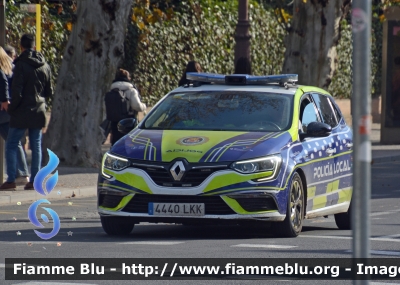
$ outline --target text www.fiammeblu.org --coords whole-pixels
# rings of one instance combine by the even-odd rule
[[[228,263],[224,266],[182,266],[177,263],[171,264],[165,263],[161,271],[158,266],[148,266],[140,264],[132,264],[129,266],[124,263],[122,265],[122,274],[143,275],[141,276],[149,277],[155,275],[162,277],[178,275],[204,275],[212,277],[218,275],[261,275],[282,276],[301,275],[305,276],[310,275],[322,275],[334,278],[340,276],[340,266],[306,266],[295,263],[292,265],[286,263],[280,266],[263,266],[259,265],[253,266],[246,265],[246,266],[237,265],[234,263]],[[359,275],[379,275],[387,277],[397,277],[400,273],[400,266],[367,266],[361,263],[357,263],[356,274]],[[352,267],[344,268],[344,271],[352,272]],[[169,267],[173,267],[171,271],[168,270]]]

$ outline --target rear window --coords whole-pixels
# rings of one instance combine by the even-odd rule
[[[148,129],[179,130],[204,130],[227,131],[269,131],[273,132],[283,130],[290,128],[292,115],[292,107],[293,95],[281,94],[262,92],[238,91],[204,91],[200,92],[186,92],[172,93],[159,104],[146,118],[141,127]]]

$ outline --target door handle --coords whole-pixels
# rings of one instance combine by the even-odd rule
[[[330,156],[331,156],[336,152],[335,149],[328,148],[326,151],[326,153]]]
[[[353,147],[353,143],[346,143],[346,147],[350,149]]]

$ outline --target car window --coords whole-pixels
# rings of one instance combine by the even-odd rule
[[[302,103],[303,108],[301,120],[302,127],[302,131],[306,132],[308,124],[312,122],[318,122],[320,121],[317,113],[314,104],[308,100],[304,100]]]
[[[188,91],[172,93],[159,104],[153,112],[148,115],[141,127],[148,129],[183,130],[209,130],[232,131],[277,131],[289,129],[292,119],[292,109],[293,95],[271,93],[263,92],[241,91]]]
[[[338,123],[339,122],[340,122],[342,118],[341,112],[340,111],[338,107],[334,102],[334,99],[331,97],[329,97],[332,106]]]
[[[331,127],[335,127],[338,123],[330,101],[329,100],[327,96],[320,94],[312,94],[312,98],[313,98],[318,109],[322,117],[322,122],[327,124],[331,126]]]

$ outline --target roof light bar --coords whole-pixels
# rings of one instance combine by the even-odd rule
[[[205,73],[199,73],[191,72],[186,75],[188,80],[211,83],[223,84],[232,85],[261,85],[266,84],[277,83],[281,84],[290,83],[295,84],[298,80],[298,74],[287,74],[275,75],[261,76],[257,76],[242,74],[236,74],[228,75]]]
[[[187,73],[186,74],[186,78],[189,80],[203,82],[212,83],[216,83],[225,84],[225,75],[208,73],[203,73],[189,72]]]

